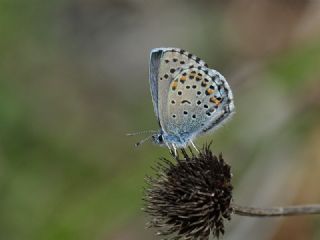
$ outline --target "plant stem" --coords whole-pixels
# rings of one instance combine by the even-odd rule
[[[289,216],[305,215],[312,214],[320,214],[320,204],[308,205],[299,205],[295,206],[279,207],[262,208],[252,207],[248,207],[240,206],[236,204],[232,204],[232,208],[235,214],[243,216],[256,217],[268,217]]]

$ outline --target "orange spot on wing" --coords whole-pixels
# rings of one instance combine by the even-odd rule
[[[186,76],[182,76],[180,79],[181,82],[183,82],[187,80]]]
[[[207,94],[210,95],[215,92],[213,89],[208,88],[206,91]]]
[[[172,90],[175,90],[177,87],[178,83],[175,81],[173,82],[171,88],[172,86]]]
[[[217,99],[215,97],[211,97],[210,99],[210,103],[211,102],[219,106],[221,102]]]

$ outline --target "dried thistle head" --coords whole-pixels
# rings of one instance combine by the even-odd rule
[[[207,145],[201,151],[198,155],[188,154],[182,150],[183,158],[176,157],[174,161],[170,161],[166,159],[161,159],[154,169],[156,173],[154,177],[147,177],[147,182],[148,186],[146,190],[144,199],[145,203],[145,212],[152,216],[152,220],[148,224],[149,227],[154,227],[158,229],[158,234],[165,236],[170,235],[172,239],[209,239],[210,233],[217,238],[224,233],[224,220],[230,220],[232,211],[230,205],[232,198],[232,191],[230,166],[224,162],[221,153],[218,157],[214,155]]]

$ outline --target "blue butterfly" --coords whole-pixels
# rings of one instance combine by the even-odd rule
[[[151,51],[149,69],[151,94],[155,113],[160,127],[160,130],[151,136],[154,142],[161,145],[165,145],[170,149],[174,149],[175,154],[178,148],[184,148],[190,144],[196,149],[193,140],[200,135],[214,130],[227,120],[234,112],[234,105],[232,92],[225,78],[217,71],[209,68],[205,62],[196,56],[182,49],[174,48],[156,48]]]

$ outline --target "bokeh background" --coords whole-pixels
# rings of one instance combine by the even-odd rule
[[[186,49],[205,60],[211,67],[220,71],[230,83],[234,93],[237,112],[231,121],[215,133],[197,140],[198,145],[213,140],[213,151],[224,153],[226,159],[232,166],[235,186],[234,199],[240,205],[265,206],[320,202],[320,0],[290,0],[176,1],[108,0],[46,0],[15,1],[1,0],[0,5],[0,239],[69,240],[130,240],[157,239],[152,230],[147,230],[144,225],[148,218],[141,210],[144,176],[152,173],[151,167],[160,156],[168,156],[168,150],[148,143],[135,150],[133,144],[144,136],[126,137],[124,133],[158,128],[154,114],[149,90],[148,75],[149,51],[155,47],[177,47]],[[270,219],[253,219],[235,216],[228,225],[225,239],[257,239],[261,240],[300,239],[320,240],[320,216],[312,216]]]

